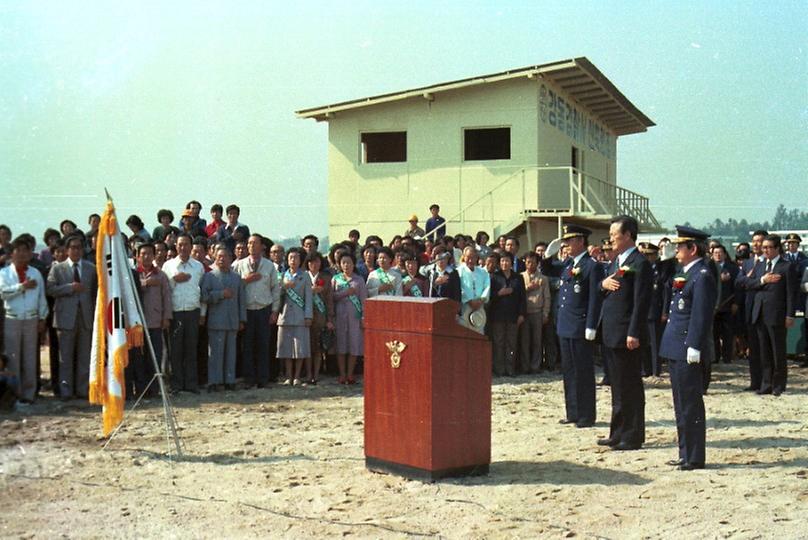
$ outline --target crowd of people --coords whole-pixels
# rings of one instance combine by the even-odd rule
[[[491,338],[493,375],[511,376],[561,370],[563,377],[566,410],[561,422],[584,428],[595,425],[595,362],[599,359],[613,396],[610,435],[597,442],[621,451],[641,448],[645,435],[643,377],[659,377],[666,362],[672,382],[680,443],[679,467],[688,470],[704,466],[704,409],[702,395],[708,391],[712,363],[748,360],[751,391],[778,396],[787,389],[786,332],[804,306],[808,284],[808,259],[799,249],[801,239],[793,233],[784,239],[759,230],[733,251],[694,228],[678,227],[679,238],[637,244],[638,222],[629,216],[616,216],[603,243],[590,244],[591,230],[570,223],[560,238],[522,250],[518,238],[502,236],[492,243],[487,233],[449,235],[436,203],[424,230],[414,214],[406,230],[386,243],[375,234],[362,239],[358,230],[320,254],[318,237],[306,234],[298,246],[287,249],[241,223],[239,206],[212,205],[210,223],[201,217],[202,204],[190,200],[176,225],[173,211],[161,209],[151,233],[137,214],[125,220],[132,267],[154,356],[145,349],[132,349],[126,375],[128,397],[156,393],[155,368],[167,374],[172,392],[214,392],[281,384],[295,386],[316,385],[324,369],[334,368],[337,384],[355,385],[363,350],[363,316],[366,299],[381,295],[444,297],[459,302],[458,323]],[[25,409],[49,384],[40,377],[39,345],[46,342],[50,350],[50,390],[60,399],[86,398],[96,291],[95,245],[100,217],[93,213],[84,232],[68,219],[43,234],[44,249],[35,254],[36,239],[28,233],[13,238],[9,227],[0,226],[0,290],[3,301],[3,363],[0,367],[0,404],[12,394]]]

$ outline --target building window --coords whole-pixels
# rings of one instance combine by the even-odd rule
[[[407,162],[407,131],[399,132],[387,132],[361,133],[361,159],[362,163],[382,163]]]
[[[511,155],[510,144],[510,128],[506,127],[502,128],[464,129],[464,160],[466,161],[510,159]]]

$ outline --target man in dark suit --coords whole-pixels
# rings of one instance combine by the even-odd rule
[[[702,390],[704,373],[700,365],[703,359],[703,352],[710,347],[712,338],[711,325],[717,293],[715,280],[704,259],[707,234],[695,229],[677,226],[678,237],[673,242],[677,245],[676,258],[683,269],[672,279],[671,298],[669,316],[660,347],[660,355],[668,359],[673,396],[679,451],[679,459],[667,462],[685,471],[704,468],[706,439],[705,414]]]
[[[664,320],[667,316],[666,292],[669,287],[669,282],[675,267],[675,259],[660,260],[659,247],[651,242],[641,242],[638,247],[639,251],[645,256],[651,266],[652,277],[651,278],[652,288],[648,313],[648,328],[649,340],[642,347],[642,371],[644,376],[661,376],[661,361],[658,353],[659,345],[664,327]]]
[[[600,284],[604,295],[603,308],[603,342],[610,352],[610,374],[612,393],[612,414],[609,437],[598,441],[599,445],[607,445],[616,450],[637,450],[643,445],[645,436],[644,408],[645,400],[641,369],[641,345],[649,340],[647,318],[652,287],[650,264],[635,247],[639,227],[637,220],[629,216],[618,216],[612,220],[609,233],[612,246],[617,255],[609,270],[609,274]]]
[[[542,273],[561,278],[561,284],[558,294],[557,333],[559,337],[566,409],[566,416],[559,422],[563,424],[574,423],[580,428],[593,426],[596,418],[596,406],[593,345],[600,316],[602,298],[599,293],[599,285],[602,278],[602,267],[587,253],[587,240],[592,231],[583,227],[571,224],[564,226],[561,239],[553,241],[547,250],[548,258],[542,259]],[[565,261],[553,260],[562,240],[570,247],[570,257]]]
[[[738,308],[739,299],[735,289],[735,282],[739,272],[738,266],[730,261],[725,247],[719,243],[711,251],[711,259],[716,266],[718,277],[718,293],[717,304],[713,321],[713,334],[716,363],[722,362],[731,363],[734,357],[734,318]]]
[[[84,239],[80,236],[68,236],[65,242],[67,247],[68,259],[60,263],[54,264],[47,278],[47,293],[55,299],[53,323],[58,332],[60,358],[59,362],[60,398],[64,400],[70,399],[74,396],[84,398],[88,396],[90,358],[94,312],[97,289],[96,267],[91,263],[82,259],[84,252]]]
[[[747,340],[749,347],[749,361],[750,385],[745,390],[756,391],[761,388],[761,372],[759,343],[755,326],[752,317],[752,310],[757,290],[754,285],[758,280],[754,277],[759,265],[762,264],[763,257],[762,246],[764,238],[769,234],[763,230],[758,230],[753,233],[751,242],[752,256],[744,262],[736,279],[736,286],[745,292],[744,305],[744,319],[747,331]]]
[[[525,262],[518,257],[520,246],[519,240],[515,237],[507,237],[505,246],[506,254],[513,260],[513,272],[520,273],[525,270]]]
[[[793,327],[797,301],[798,281],[793,265],[782,257],[780,236],[774,235],[767,235],[762,246],[765,260],[757,266],[749,287],[756,292],[752,307],[752,320],[756,328],[760,352],[761,382],[758,394],[773,394],[778,397],[786,388],[787,374],[786,351],[786,336],[787,328]]]

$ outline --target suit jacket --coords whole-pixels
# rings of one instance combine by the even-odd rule
[[[744,320],[747,325],[752,325],[752,310],[755,296],[757,291],[753,286],[756,281],[759,282],[759,279],[756,280],[754,276],[760,263],[756,256],[743,262],[741,269],[736,278],[736,288],[744,292]],[[763,268],[766,268],[764,263]]]
[[[234,331],[239,329],[239,323],[246,323],[247,319],[245,287],[239,274],[235,271],[223,272],[214,267],[212,271],[205,274],[200,281],[201,301],[207,305],[207,327],[211,330],[225,330]],[[226,288],[230,288],[234,295],[227,300],[223,295]]]
[[[808,293],[808,267],[803,272],[800,287],[803,293]],[[808,294],[806,294],[806,299],[804,307],[803,305],[804,311],[804,315],[808,320]]]
[[[704,352],[711,346],[712,334],[712,321],[717,292],[716,283],[704,260],[697,260],[685,275],[686,281],[682,289],[671,288],[671,301],[669,305],[668,321],[663,334],[659,352],[660,356],[674,360],[686,360],[688,347]]]
[[[622,283],[620,287],[616,292],[602,290],[604,297],[602,309],[603,342],[609,348],[626,348],[626,338],[631,336],[639,339],[641,345],[647,344],[649,339],[647,320],[652,289],[650,264],[640,252],[635,249],[618,268],[618,258],[610,265],[607,275],[615,274],[621,268],[627,268],[623,275],[616,278]]]
[[[797,279],[793,264],[780,257],[772,269],[772,273],[781,275],[780,282],[774,283],[762,284],[760,280],[766,272],[766,262],[762,262],[755,267],[754,280],[749,282],[750,289],[756,291],[752,307],[751,322],[756,323],[760,321],[769,326],[785,326],[785,317],[794,317],[797,303]]]
[[[73,291],[73,270],[68,259],[52,266],[47,278],[47,294],[55,299],[53,325],[56,329],[69,330],[74,330],[78,312],[80,308],[84,329],[92,329],[93,325],[97,290],[97,277],[95,265],[85,260],[79,260],[79,270],[84,291],[78,293]]]
[[[461,304],[461,288],[459,276],[456,270],[449,271],[448,267],[442,274],[436,267],[428,273],[426,277],[426,286],[425,295],[431,294],[432,297],[436,297],[449,298]],[[442,285],[436,285],[433,281],[445,273],[449,277],[449,281]]]
[[[604,276],[603,267],[585,252],[576,265],[572,258],[562,261],[547,259],[542,259],[542,272],[560,278],[560,285],[557,295],[556,329],[559,337],[583,339],[587,328],[592,329],[597,329],[600,317],[603,297],[599,294],[600,283]]]
[[[717,306],[716,311],[719,313],[730,313],[733,304],[738,304],[741,302],[739,291],[736,290],[736,280],[740,270],[737,265],[728,260],[725,261],[723,269],[718,269],[718,278],[717,285],[718,289],[717,300]],[[725,272],[729,273],[730,277],[728,281],[721,281],[721,274]]]

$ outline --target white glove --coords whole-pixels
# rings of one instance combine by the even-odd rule
[[[808,292],[808,281],[806,281],[806,282],[802,284],[802,287],[804,292]]]
[[[588,341],[594,341],[596,337],[596,329],[592,329],[588,328],[585,331],[585,339]]]
[[[557,238],[550,242],[545,251],[544,257],[549,259],[555,257],[559,251],[561,246],[561,239]]]
[[[671,243],[667,243],[662,249],[660,255],[660,260],[663,261],[675,258],[676,250],[676,245]]]
[[[688,364],[696,364],[700,363],[700,351],[692,348],[688,346],[687,353],[687,357],[686,359]]]

